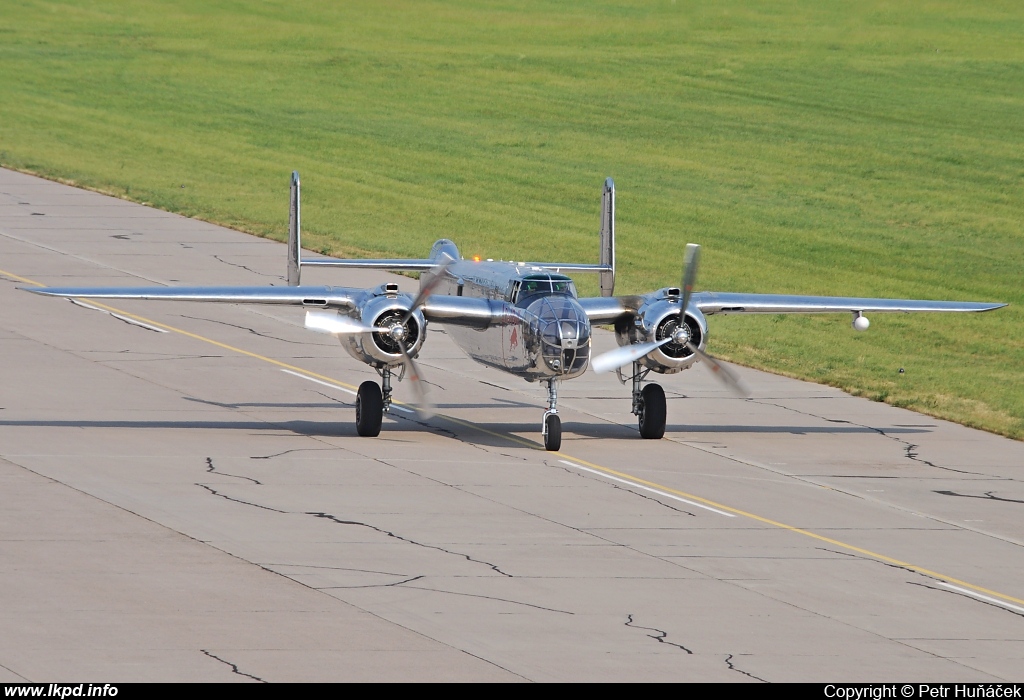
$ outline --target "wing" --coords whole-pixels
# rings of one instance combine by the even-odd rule
[[[324,286],[270,287],[249,286],[245,287],[97,287],[85,288],[65,287],[21,288],[40,295],[74,298],[127,299],[235,303],[290,305],[324,308],[351,309],[356,307],[358,298],[365,293],[364,289]]]
[[[26,291],[47,296],[75,298],[160,300],[175,301],[286,305],[351,311],[360,307],[373,292],[369,289],[322,286],[268,287],[252,286],[248,287],[104,287],[77,288],[73,287],[20,288]],[[503,301],[434,294],[423,301],[422,312],[428,320],[480,329],[515,322],[519,316],[515,307]]]
[[[771,314],[794,313],[809,313],[948,312],[981,312],[994,310],[1008,305],[1003,303],[892,299],[739,293],[697,292],[691,296],[690,308],[695,307],[705,315],[733,313],[758,313]],[[666,289],[644,295],[616,297],[589,297],[578,300],[591,321],[597,323],[609,323],[634,317],[645,303],[658,298],[674,298]]]
[[[1003,303],[968,302],[840,297],[735,293],[699,292],[693,294],[691,303],[706,315],[722,313],[778,313],[899,312],[983,312],[1005,307]]]

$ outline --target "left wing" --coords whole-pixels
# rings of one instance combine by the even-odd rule
[[[75,298],[130,299],[269,304],[323,307],[349,310],[355,308],[358,299],[366,290],[355,288],[320,286],[276,287],[246,286],[240,287],[101,287],[84,288],[64,287],[20,288],[40,295]]]
[[[290,305],[321,309],[334,309],[348,313],[361,308],[380,288],[353,288],[326,286],[297,286],[281,287],[247,286],[243,287],[98,287],[83,288],[65,287],[20,288],[40,295],[73,298],[155,300],[280,305]],[[517,310],[507,302],[487,299],[441,295],[430,295],[421,301],[422,312],[428,320],[480,329],[515,322],[518,318]]]

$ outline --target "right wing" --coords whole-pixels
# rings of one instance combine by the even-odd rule
[[[722,313],[762,313],[779,314],[783,313],[894,312],[984,312],[1004,307],[1005,303],[964,302],[948,301],[837,297],[740,293],[697,292],[692,295],[691,304],[707,315]]]

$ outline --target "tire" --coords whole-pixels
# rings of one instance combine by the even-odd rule
[[[663,389],[657,384],[648,384],[641,390],[641,410],[639,414],[639,428],[641,436],[646,439],[661,439],[665,433],[667,411],[665,395]]]
[[[356,403],[356,425],[358,435],[365,437],[375,437],[379,435],[381,429],[383,414],[383,399],[380,387],[374,381],[365,381],[358,388]]]
[[[545,420],[545,425],[546,429],[544,437],[544,446],[547,451],[559,451],[561,443],[561,425],[559,416],[553,414],[547,416]]]

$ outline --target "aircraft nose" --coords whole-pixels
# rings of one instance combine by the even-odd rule
[[[585,312],[574,299],[565,297],[548,297],[537,301],[530,309],[536,314],[543,358],[546,364],[554,373],[563,375],[585,371],[589,359],[591,330],[589,320]]]

